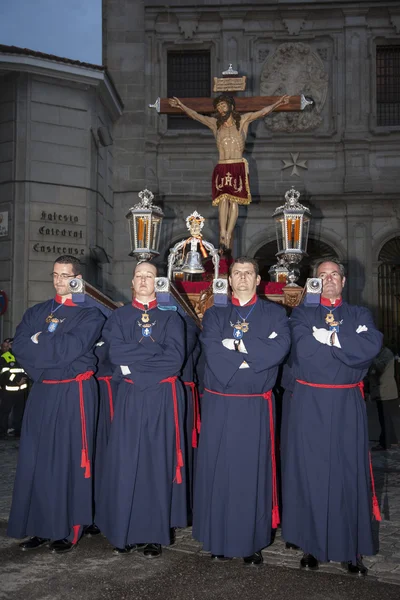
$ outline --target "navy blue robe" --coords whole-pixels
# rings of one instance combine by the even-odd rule
[[[201,340],[206,363],[205,368],[204,394],[201,402],[202,420],[195,483],[193,530],[194,537],[203,543],[204,548],[213,554],[238,557],[249,556],[270,544],[272,523],[271,515],[273,502],[272,485],[273,480],[270,427],[274,430],[270,418],[270,408],[274,412],[273,401],[259,396],[272,389],[275,383],[279,365],[289,350],[290,336],[285,310],[274,303],[257,299],[256,305],[237,307],[229,303],[227,307],[212,307],[204,314]],[[249,354],[244,354],[224,348],[222,339],[233,339],[233,328],[230,324],[238,321],[237,309],[243,318],[253,309],[248,319],[249,329],[242,338]],[[244,359],[251,368],[239,369]],[[229,396],[213,394],[206,390],[212,390]]]
[[[28,399],[23,421],[17,469],[11,510],[8,527],[8,535],[17,538],[36,536],[57,540],[71,536],[73,526],[92,523],[92,481],[91,472],[98,398],[96,381],[93,377],[82,382],[84,414],[86,431],[83,435],[79,387],[78,382],[47,384],[43,380],[63,380],[76,378],[80,374],[95,370],[96,361],[93,348],[100,335],[106,317],[96,308],[86,308],[84,304],[73,306],[59,304],[52,299],[28,309],[16,331],[12,350],[34,382]],[[45,320],[55,306],[54,316],[59,322],[55,331],[49,332]],[[42,331],[36,344],[30,339],[37,331]],[[82,450],[87,451],[87,456],[82,457]]]
[[[141,324],[142,311],[129,304],[116,310],[109,319],[103,331],[103,336],[110,348],[110,358],[115,367],[115,376],[119,381],[113,421],[111,427],[101,485],[101,492],[96,509],[96,523],[111,543],[119,548],[136,543],[151,543],[170,544],[170,528],[187,526],[186,480],[185,467],[179,468],[177,453],[178,448],[177,431],[180,437],[180,449],[185,464],[184,436],[185,395],[182,384],[177,377],[181,372],[185,351],[184,326],[180,316],[174,311],[164,311],[154,308],[148,311],[149,321],[152,325],[151,336],[144,336]],[[175,376],[178,428],[175,421],[172,383],[161,380]],[[122,376],[120,365],[128,366],[130,374]]]
[[[96,433],[96,442],[94,462],[95,472],[94,478],[95,488],[95,507],[99,496],[101,476],[103,470],[111,423],[113,419],[118,382],[112,378],[113,374],[114,368],[109,358],[109,350],[108,345],[102,340],[95,346],[95,354],[98,360],[96,376],[99,390],[99,406]]]
[[[284,538],[322,561],[355,561],[357,554],[372,555],[374,551],[371,529],[372,509],[368,448],[368,434],[365,402],[358,387],[343,389],[315,388],[295,382],[289,410],[283,470],[283,517],[282,530]],[[313,337],[313,328],[328,328],[325,322],[328,307],[298,307],[293,311],[290,321],[292,336],[292,372],[295,379],[313,383],[333,385],[354,384],[362,381],[374,356],[379,352],[382,342],[382,334],[376,329],[370,312],[364,308],[344,303],[333,312],[337,321],[342,321],[338,335],[341,348],[322,344]],[[359,325],[367,327],[367,331],[355,333]]]
[[[199,398],[197,382],[196,365],[200,350],[200,346],[199,337],[200,331],[198,327],[190,317],[184,315],[186,345],[185,352],[185,361],[182,369],[181,378],[184,384],[186,399],[185,430],[186,468],[188,488],[188,511],[191,516],[193,501],[193,486],[195,471],[195,457],[198,444],[198,437],[200,433],[200,417]]]

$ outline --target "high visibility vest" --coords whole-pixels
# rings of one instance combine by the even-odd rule
[[[20,375],[25,373],[24,369],[18,366],[15,366],[16,360],[14,356],[11,352],[7,351],[0,356],[3,358],[7,364],[7,366],[3,366],[0,370],[0,374],[7,372],[9,372],[9,376],[8,381],[4,388],[7,391],[20,391],[26,389],[29,385],[26,383],[11,385],[15,378],[17,374]]]
[[[7,351],[1,355],[1,358],[5,358],[3,359],[8,363],[12,362],[16,362],[16,360],[14,356],[11,352]]]

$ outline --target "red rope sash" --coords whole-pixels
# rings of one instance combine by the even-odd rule
[[[205,391],[216,395],[228,397],[261,397],[268,401],[269,411],[269,424],[270,430],[271,452],[272,480],[272,528],[276,529],[280,522],[277,485],[276,468],[275,443],[274,416],[273,416],[272,389],[262,394],[226,394],[218,392],[205,388]]]
[[[184,466],[182,450],[181,451],[180,434],[179,421],[178,402],[176,384],[177,376],[173,376],[160,381],[159,383],[171,383],[173,400],[175,431],[176,453],[176,476],[174,480],[177,484],[181,484],[182,482],[181,468]],[[135,384],[131,379],[123,379],[130,384]]]
[[[114,417],[113,396],[112,390],[111,383],[112,376],[102,376],[97,378],[98,381],[105,381],[106,385],[107,385],[108,397],[109,401],[110,417],[111,422],[112,422]]]
[[[194,382],[184,382],[185,385],[190,387],[191,391],[193,407],[193,417],[192,440],[192,447],[197,449],[198,443],[198,434],[200,434],[201,425],[199,405],[199,400],[198,391],[196,386]]]
[[[85,468],[85,478],[91,478],[91,472],[87,436],[86,419],[84,403],[83,381],[90,379],[94,375],[94,371],[87,371],[87,372],[79,374],[74,378],[63,380],[43,380],[42,383],[47,384],[60,384],[65,383],[78,382],[79,392],[80,417],[81,421],[82,448],[81,453],[81,468]]]
[[[312,383],[297,379],[296,381],[300,384],[318,388],[333,389],[345,389],[358,387],[364,400],[364,385],[363,381],[352,384],[333,385]],[[371,481],[372,497],[372,501],[373,515],[377,521],[381,521],[381,515],[378,500],[376,495],[376,491],[373,472],[371,454],[369,451],[369,465]]]

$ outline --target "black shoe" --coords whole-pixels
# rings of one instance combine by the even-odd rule
[[[369,449],[374,452],[378,452],[380,451],[385,452],[389,450],[390,448],[390,446],[383,446],[380,444],[375,445],[377,446],[373,446]]]
[[[215,562],[225,562],[231,560],[231,558],[223,555],[219,555],[211,554],[211,560],[213,560]]]
[[[302,558],[300,562],[300,567],[303,568],[310,570],[316,570],[319,568],[319,564],[317,559],[312,555],[310,554],[304,553]]]
[[[135,551],[139,551],[143,550],[146,546],[146,544],[129,544],[131,545],[127,545],[123,548],[114,547],[113,549],[113,553],[117,555],[126,554],[128,554]]]
[[[50,539],[35,536],[33,537],[32,537],[28,540],[19,544],[19,548],[20,547],[22,551],[27,551],[36,549],[46,544],[49,540]]]
[[[147,543],[143,549],[143,555],[147,558],[156,558],[161,556],[162,551],[161,544],[151,543]]]
[[[243,558],[245,565],[252,566],[259,566],[263,563],[263,559],[262,552],[258,551],[253,554],[253,555],[246,557]]]
[[[93,524],[86,526],[83,529],[83,535],[89,537],[95,536],[101,533],[100,529],[93,523]]]
[[[285,547],[286,549],[293,550],[299,550],[299,546],[296,545],[292,543],[288,542],[286,542]]]
[[[347,569],[350,574],[352,574],[360,576],[366,576],[368,572],[368,570],[365,566],[362,561],[362,557],[358,555],[356,563],[354,566],[350,560],[347,564]]]
[[[66,553],[71,551],[75,548],[77,544],[74,544],[66,539],[56,540],[51,543],[49,547],[51,552],[59,554]]]

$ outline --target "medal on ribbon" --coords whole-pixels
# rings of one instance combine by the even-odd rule
[[[240,324],[239,322],[235,324],[231,324],[233,327],[233,336],[234,338],[239,340],[243,338],[243,334],[241,322]]]
[[[234,339],[239,340],[243,339],[243,335],[249,331],[249,322],[246,321],[257,304],[253,304],[253,305],[247,315],[243,317],[238,310],[234,307],[235,310],[239,317],[240,317],[241,321],[239,320],[235,323],[230,322],[231,327],[233,327],[233,335]]]
[[[332,331],[338,333],[340,330],[340,325],[342,324],[343,320],[339,321],[336,321],[335,317],[332,311],[332,310],[326,315],[325,320],[326,324],[328,325],[329,331]]]
[[[154,341],[152,337],[152,328],[156,323],[156,321],[152,323],[150,323],[150,316],[145,311],[141,316],[141,321],[136,322],[139,324],[137,325],[141,327],[141,329],[142,337],[140,341],[145,337],[145,338],[149,338],[149,337]]]
[[[57,328],[60,322],[60,320],[52,317],[50,321],[47,321],[47,318],[46,321],[48,324],[47,331],[53,333]]]

